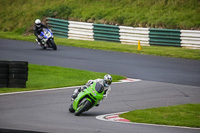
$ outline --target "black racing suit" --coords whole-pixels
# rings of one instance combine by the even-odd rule
[[[42,23],[40,27],[37,27],[35,24],[34,30],[34,34],[37,38],[39,43],[41,40],[41,38],[39,38],[40,33],[43,31],[43,27],[44,28],[48,29],[48,27],[43,24]]]

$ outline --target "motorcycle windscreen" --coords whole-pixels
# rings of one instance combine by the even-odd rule
[[[104,90],[104,89],[103,85],[97,82],[95,88],[95,89],[98,93],[102,93]]]

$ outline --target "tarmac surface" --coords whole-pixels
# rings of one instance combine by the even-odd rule
[[[112,90],[107,98],[101,102],[99,107],[95,107],[78,117],[68,111],[68,108],[71,102],[70,97],[75,87],[63,89],[16,94],[0,95],[0,132],[33,132],[38,133],[42,132],[61,133],[81,133],[85,132],[90,133],[119,133],[123,132],[130,133],[193,133],[200,133],[200,129],[195,129],[171,127],[164,127],[138,124],[120,123],[101,121],[95,118],[96,116],[105,114],[135,110],[155,107],[168,106],[190,103],[200,103],[200,61],[173,58],[142,55],[89,49],[63,46],[58,46],[58,50],[54,51],[50,49],[42,50],[39,46],[32,42],[19,41],[0,39],[0,60],[10,60],[27,61],[30,63],[35,64],[66,67],[92,71],[123,75],[132,78],[141,79],[142,81],[136,82],[113,84],[112,86]]]

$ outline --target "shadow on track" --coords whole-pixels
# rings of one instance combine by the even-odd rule
[[[32,131],[22,130],[8,129],[4,129],[0,128],[0,133],[46,133],[44,132]]]

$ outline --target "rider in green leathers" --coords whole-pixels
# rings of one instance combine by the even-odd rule
[[[82,90],[86,89],[95,82],[100,83],[102,86],[103,84],[104,90],[105,91],[103,96],[104,96],[105,99],[111,90],[111,87],[110,86],[112,82],[112,78],[111,75],[107,74],[104,76],[104,79],[99,79],[99,78],[94,80],[90,80],[86,83],[87,84],[77,89],[75,89],[74,93],[72,95],[72,101],[74,101],[78,95]],[[96,105],[97,106],[100,104]]]

